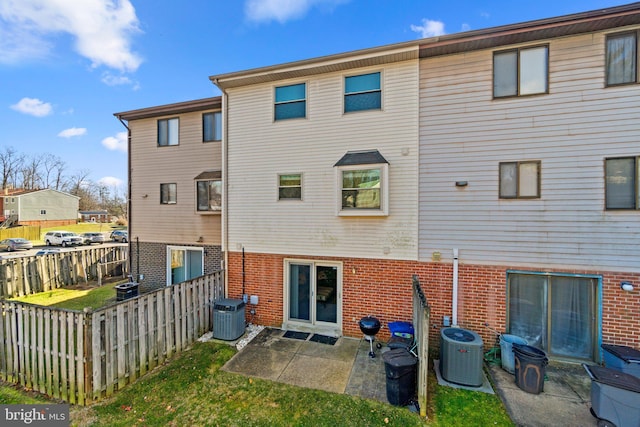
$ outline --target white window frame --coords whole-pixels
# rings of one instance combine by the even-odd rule
[[[183,251],[200,252],[201,258],[201,265],[202,269],[201,274],[193,277],[198,277],[204,275],[205,268],[204,251],[204,247],[192,246],[174,246],[168,245],[166,248],[166,286],[172,286],[172,268],[171,264],[172,256],[172,251]],[[190,279],[185,279],[183,281],[192,280]],[[182,262],[187,262],[184,258]]]
[[[290,120],[302,119],[306,119],[308,115],[308,85],[306,81],[282,85],[274,86],[273,91],[273,121],[277,123]],[[277,118],[276,110],[278,105],[293,104],[297,103],[304,103],[304,113],[302,116],[281,118]],[[304,98],[293,99],[289,99],[284,101],[277,101],[277,93],[278,89],[301,85],[304,86]]]
[[[388,163],[378,163],[374,164],[363,164],[343,166],[339,166],[335,167],[336,196],[336,215],[347,217],[360,217],[365,216],[369,217],[378,216],[388,216],[389,208],[389,180]],[[342,191],[343,171],[366,170],[371,169],[380,169],[380,208],[376,209],[364,208],[342,208]]]
[[[343,86],[342,93],[342,100],[343,104],[342,109],[343,114],[347,115],[356,113],[360,113],[369,111],[382,111],[384,104],[384,92],[383,88],[384,84],[384,73],[380,70],[374,70],[355,74],[344,75],[342,82]],[[354,95],[368,93],[373,93],[378,91],[380,94],[380,108],[370,108],[350,111],[346,111],[347,98]],[[372,74],[379,74],[380,86],[378,90],[372,89],[359,92],[351,92],[347,93],[346,87],[348,78],[360,77],[361,76],[369,75]]]

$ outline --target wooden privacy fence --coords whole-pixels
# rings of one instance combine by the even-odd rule
[[[212,330],[212,307],[215,300],[224,296],[224,272],[218,272],[138,296],[92,312],[89,308],[82,312],[44,307],[0,299],[0,378],[23,386],[73,404],[84,405],[111,395],[191,344],[205,332]]]
[[[100,279],[105,275],[126,277],[128,270],[128,246],[101,246],[37,256],[28,256],[4,259],[0,260],[0,297],[7,298],[17,297],[51,290],[63,287]],[[109,265],[108,269],[104,269],[104,265]]]
[[[41,236],[41,226],[20,226],[18,227],[4,228],[0,228],[0,241],[8,238],[24,238],[28,240],[40,240]]]
[[[429,354],[429,332],[430,310],[427,300],[420,285],[417,275],[413,275],[413,319],[414,331],[417,343],[418,367],[417,387],[418,389],[418,402],[421,416],[426,418],[427,404],[427,385]]]

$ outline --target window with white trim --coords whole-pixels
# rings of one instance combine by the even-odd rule
[[[190,280],[204,275],[204,249],[200,247],[167,246],[167,286]]]
[[[345,77],[344,113],[359,111],[376,109],[381,110],[381,97],[382,93],[381,88],[381,72]]]
[[[339,216],[381,216],[388,215],[388,161],[376,150],[370,151],[348,152],[335,164],[337,176],[338,196],[338,203],[337,210]]]
[[[306,83],[301,83],[292,85],[277,87],[275,89],[274,120],[277,121],[298,118],[306,118]]]

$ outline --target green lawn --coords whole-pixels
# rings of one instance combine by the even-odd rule
[[[113,287],[120,283],[126,282],[126,280],[121,280],[106,284],[100,287],[94,287],[85,289],[61,288],[49,291],[11,299],[12,300],[45,306],[75,310],[82,310],[87,307],[95,309],[105,306],[111,300],[115,299],[116,293]]]
[[[434,374],[430,375],[430,395],[429,420],[425,422],[416,414],[402,408],[367,399],[292,386],[226,372],[219,369],[237,352],[227,344],[210,342],[202,343],[197,342],[191,349],[180,354],[171,361],[118,392],[114,397],[87,408],[71,406],[72,426],[202,426],[206,425],[237,426],[450,426],[457,425],[480,426],[513,426],[497,396],[488,394],[439,386]],[[0,403],[19,402],[36,403],[28,394],[21,400],[12,386],[0,386]]]

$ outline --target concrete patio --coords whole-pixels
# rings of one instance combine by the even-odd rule
[[[285,338],[283,330],[266,328],[256,336],[222,368],[227,371],[289,384],[378,400],[387,403],[385,370],[382,352],[387,349],[376,350],[377,357],[369,358],[369,342],[363,339],[340,337],[333,345],[310,341],[312,334],[304,339]],[[555,425],[570,426],[596,426],[597,422],[590,412],[590,379],[580,364],[552,363],[547,366],[543,393],[537,394],[527,393],[516,386],[514,376],[495,366],[490,366],[487,371],[496,394],[501,398],[511,419],[517,426],[538,427]]]

